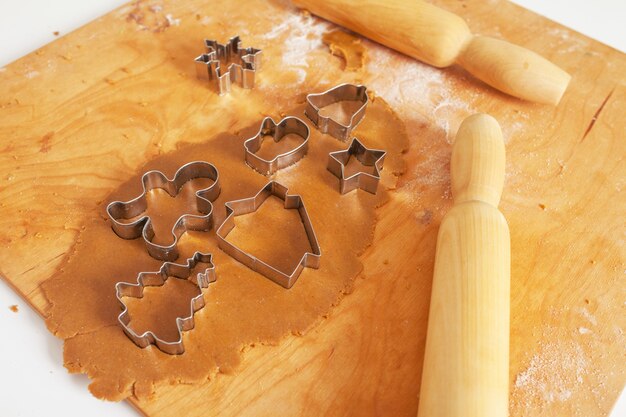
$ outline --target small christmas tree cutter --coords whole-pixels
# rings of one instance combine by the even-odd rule
[[[165,262],[157,272],[142,272],[138,274],[136,284],[121,282],[116,283],[116,296],[122,308],[122,312],[117,318],[126,335],[138,346],[144,348],[152,344],[165,353],[175,355],[184,353],[182,331],[188,331],[194,328],[194,314],[206,305],[202,290],[208,288],[209,284],[216,280],[215,268],[212,262],[212,255],[199,252],[195,252],[192,258],[187,259],[187,265]],[[142,298],[146,286],[162,286],[171,277],[188,280],[198,286],[199,294],[191,299],[189,316],[175,318],[178,331],[178,339],[174,341],[167,341],[160,338],[151,330],[138,335],[130,326],[131,318],[127,307],[123,300],[124,297]],[[204,272],[193,275],[192,272],[198,263],[204,263],[209,265]]]

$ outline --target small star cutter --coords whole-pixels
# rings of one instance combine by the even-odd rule
[[[262,121],[261,126],[257,134],[244,142],[246,164],[256,171],[266,176],[271,175],[281,169],[296,163],[305,156],[308,150],[308,142],[310,134],[309,128],[307,124],[297,117],[290,116],[283,118],[277,125],[271,117],[267,117]],[[299,136],[303,139],[302,143],[290,151],[277,155],[271,160],[264,159],[256,154],[260,149],[265,136],[272,136],[275,143],[278,142],[284,138],[287,134],[294,134]]]
[[[182,337],[182,332],[191,330],[195,327],[194,314],[205,306],[204,294],[202,290],[208,288],[209,284],[216,281],[215,268],[212,262],[212,255],[207,253],[195,252],[193,256],[187,260],[187,264],[180,264],[165,262],[157,272],[140,272],[137,277],[137,283],[133,284],[125,282],[116,282],[116,296],[123,311],[118,315],[118,321],[127,336],[139,347],[145,348],[152,344],[165,353],[172,355],[179,355],[185,352]],[[188,316],[175,318],[178,331],[178,339],[172,342],[163,340],[150,330],[138,335],[130,326],[131,318],[127,307],[122,298],[127,297],[142,298],[146,286],[163,286],[170,276],[180,279],[186,279],[198,286],[199,294],[190,300],[190,312]],[[209,265],[203,272],[192,275],[192,271],[201,262]]]
[[[309,216],[301,196],[288,194],[288,188],[275,181],[270,181],[253,197],[232,201],[225,203],[227,216],[216,232],[219,248],[234,259],[251,269],[259,273],[287,289],[291,288],[295,283],[305,267],[316,269],[320,267],[321,250]],[[312,251],[304,253],[298,264],[291,273],[286,273],[270,265],[239,248],[225,239],[235,226],[234,217],[256,211],[269,196],[275,196],[283,200],[285,209],[298,209]]]
[[[237,83],[243,88],[250,89],[254,87],[256,71],[261,67],[262,50],[250,47],[244,49],[239,36],[235,36],[229,40],[226,44],[221,44],[215,40],[204,39],[206,52],[195,58],[195,63],[197,78],[215,82],[219,95],[223,95],[230,92],[232,83]],[[226,62],[226,68],[221,67],[221,62]]]
[[[361,121],[364,117],[368,102],[367,87],[362,85],[357,85],[345,83],[334,87],[321,93],[309,94],[306,97],[306,103],[305,114],[313,123],[320,132],[327,133],[336,138],[344,142],[348,140],[352,131]],[[361,106],[353,113],[347,126],[329,116],[321,116],[320,112],[322,108],[341,101],[356,101],[361,102]]]
[[[376,194],[380,178],[380,172],[383,168],[384,159],[386,154],[385,151],[367,148],[355,137],[348,148],[344,150],[329,153],[327,169],[340,180],[340,191],[342,195],[358,188],[373,194]],[[373,173],[363,172],[358,172],[348,177],[345,176],[345,167],[351,157],[355,157],[362,165],[374,167]]]
[[[143,192],[136,198],[127,202],[117,201],[112,202],[106,207],[107,214],[111,221],[113,231],[120,237],[124,239],[134,239],[142,236],[148,252],[153,258],[168,261],[175,261],[179,255],[177,246],[178,240],[187,230],[202,231],[209,231],[213,225],[213,207],[212,202],[217,199],[221,191],[218,170],[214,165],[203,161],[195,161],[186,164],[179,168],[172,180],[168,179],[161,171],[154,170],[147,172],[142,176]],[[149,191],[157,188],[165,190],[170,196],[175,197],[183,186],[188,181],[200,178],[207,178],[214,181],[209,187],[196,191],[196,209],[204,215],[182,214],[172,228],[171,233],[174,238],[170,245],[161,245],[153,242],[155,234],[150,216],[144,215],[130,222],[123,221],[132,219],[146,212],[148,205],[146,196]]]

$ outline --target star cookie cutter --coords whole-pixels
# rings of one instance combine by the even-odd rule
[[[334,175],[340,179],[340,191],[342,195],[358,188],[373,194],[376,194],[380,178],[380,172],[382,169],[386,152],[381,150],[371,149],[367,148],[355,137],[348,148],[344,150],[329,153],[327,169]],[[345,175],[345,167],[351,157],[355,157],[362,165],[374,167],[373,173],[370,173],[361,171],[347,177]]]
[[[215,81],[219,95],[223,95],[231,91],[231,86],[233,82],[238,84],[243,88],[249,89],[254,87],[255,83],[255,74],[261,65],[262,50],[250,47],[244,49],[238,35],[229,40],[227,44],[221,44],[215,40],[204,40],[206,52],[195,58],[196,73],[198,78],[210,81]],[[225,71],[221,65],[223,61],[227,67]]]
[[[177,246],[178,240],[187,230],[202,231],[209,231],[213,224],[213,208],[212,201],[216,200],[220,193],[219,173],[215,166],[209,163],[201,161],[194,161],[180,167],[171,181],[162,172],[153,170],[145,173],[142,177],[143,191],[139,196],[132,200],[124,202],[118,201],[111,202],[106,209],[108,216],[112,223],[112,228],[117,235],[124,239],[134,239],[142,236],[148,252],[153,258],[168,261],[175,261],[179,255]],[[182,214],[174,225],[171,232],[174,239],[170,245],[161,245],[153,242],[155,234],[150,217],[146,215],[130,222],[125,222],[121,220],[130,220],[140,215],[146,211],[148,205],[146,195],[148,191],[158,188],[166,191],[170,196],[175,197],[186,182],[199,178],[207,178],[214,181],[209,187],[196,191],[196,209],[204,215]]]
[[[327,133],[342,141],[347,141],[353,129],[360,123],[364,116],[368,102],[367,87],[362,85],[346,84],[348,83],[339,85],[321,93],[306,95],[306,102],[305,114],[322,133]],[[363,103],[351,117],[349,124],[345,125],[329,116],[324,116],[320,115],[320,110],[327,106],[342,101],[357,101]]]
[[[321,250],[311,222],[301,196],[288,194],[288,188],[274,181],[270,181],[253,197],[226,202],[226,218],[216,232],[216,236],[218,240],[218,247],[230,256],[241,263],[287,289],[292,287],[305,267],[318,269],[320,264]],[[237,247],[225,239],[235,226],[234,217],[256,211],[270,195],[284,200],[284,209],[298,209],[303,224],[311,247],[311,252],[304,253],[298,264],[290,274],[281,271]]]
[[[165,353],[172,355],[184,354],[184,349],[182,337],[182,332],[191,330],[195,327],[194,314],[205,306],[204,296],[202,290],[208,288],[209,284],[216,281],[215,268],[212,262],[212,255],[199,252],[195,252],[192,258],[187,259],[187,265],[165,262],[157,272],[140,272],[137,277],[137,284],[122,282],[115,283],[116,295],[123,312],[117,318],[125,333],[137,346],[144,348],[152,344]],[[138,335],[130,326],[131,318],[127,307],[122,299],[123,297],[142,298],[145,286],[163,286],[169,277],[181,279],[187,279],[198,286],[199,294],[190,300],[190,315],[183,317],[176,317],[176,323],[179,338],[175,341],[171,342],[163,340],[150,330]],[[200,263],[211,265],[203,272],[192,276],[192,271]]]
[[[308,142],[310,134],[308,126],[299,117],[284,117],[277,125],[271,117],[267,117],[262,121],[261,126],[257,134],[244,142],[245,154],[245,161],[251,168],[264,175],[268,176],[281,169],[296,163],[305,156],[308,150]],[[272,136],[275,143],[278,142],[284,138],[287,134],[294,134],[303,138],[303,142],[292,150],[278,155],[270,160],[264,159],[256,154],[260,149],[265,136]]]

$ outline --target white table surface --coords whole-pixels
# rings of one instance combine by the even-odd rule
[[[95,398],[87,391],[88,379],[85,375],[69,375],[62,364],[62,342],[48,332],[43,321],[7,284],[0,280],[0,327],[4,339],[0,345],[0,417],[59,415],[117,416],[137,416],[137,412],[128,403],[108,403]],[[63,35],[123,4],[127,0],[25,0],[13,1],[3,0],[0,4],[0,67],[5,65],[55,39],[53,32],[57,31]],[[515,0],[515,2],[622,51],[626,51],[626,26],[623,22],[626,15],[626,1],[622,0]],[[612,413],[612,417],[626,417],[626,393],[623,393]],[[15,304],[19,306],[19,313],[12,312],[8,307]]]

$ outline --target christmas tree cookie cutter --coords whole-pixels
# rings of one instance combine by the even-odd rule
[[[218,247],[230,256],[241,263],[287,289],[292,287],[305,267],[318,269],[320,264],[321,250],[310,219],[302,199],[300,195],[288,195],[288,188],[274,181],[270,181],[253,197],[226,202],[226,218],[216,231],[216,236],[218,240]],[[305,229],[311,248],[311,252],[305,252],[294,270],[290,273],[286,273],[249,254],[225,239],[235,226],[234,217],[256,211],[269,196],[275,196],[283,200],[285,209],[297,209]]]
[[[361,121],[364,117],[368,102],[367,87],[362,85],[346,84],[341,84],[321,93],[309,94],[306,97],[306,103],[305,114],[322,133],[327,133],[336,138],[342,141],[347,141],[352,131]],[[341,101],[356,101],[362,104],[351,116],[348,124],[344,124],[329,116],[322,116],[320,112],[322,108]]]
[[[171,181],[160,171],[153,170],[145,173],[142,177],[143,191],[139,196],[132,200],[124,202],[118,201],[111,202],[106,208],[107,214],[111,221],[112,228],[117,235],[124,239],[134,239],[142,236],[148,252],[153,258],[168,261],[175,261],[179,255],[177,246],[178,240],[187,230],[202,231],[209,231],[213,224],[213,207],[212,202],[216,200],[220,193],[219,173],[215,166],[203,161],[194,161],[180,167]],[[166,191],[170,196],[175,197],[187,181],[200,178],[207,178],[214,181],[209,187],[196,191],[195,208],[203,215],[184,214],[179,217],[172,228],[171,233],[175,240],[169,245],[161,245],[153,242],[155,235],[150,216],[144,215],[130,222],[123,221],[132,219],[146,212],[148,205],[146,194],[151,190],[158,188]]]
[[[290,116],[283,118],[277,125],[271,117],[267,117],[262,121],[261,126],[257,134],[244,142],[245,154],[245,161],[251,168],[264,175],[268,176],[274,173],[278,170],[294,164],[304,157],[308,150],[308,143],[310,132],[307,124],[297,117]],[[303,139],[302,143],[290,151],[277,155],[273,159],[268,160],[257,155],[257,153],[260,149],[265,136],[272,136],[274,142],[278,142],[290,134],[294,134],[299,136]]]
[[[340,191],[342,195],[358,188],[373,194],[376,194],[380,178],[380,172],[382,169],[386,152],[381,150],[367,148],[355,137],[348,148],[344,150],[329,153],[327,169],[340,180]],[[355,157],[362,165],[374,167],[373,173],[360,171],[349,176],[345,176],[345,167],[351,157]]]
[[[118,321],[126,335],[139,347],[144,348],[152,344],[165,353],[172,355],[182,354],[185,350],[183,344],[182,333],[195,328],[194,314],[205,306],[204,296],[202,290],[208,288],[209,284],[216,281],[215,268],[212,262],[212,255],[199,252],[195,252],[192,258],[187,259],[187,265],[165,262],[157,272],[140,272],[137,277],[137,284],[122,282],[115,283],[116,295],[123,312],[118,316]],[[180,279],[186,279],[198,286],[199,294],[190,300],[190,312],[188,316],[175,318],[178,331],[178,339],[174,341],[167,341],[160,338],[153,332],[149,330],[141,334],[137,334],[130,326],[131,318],[127,307],[123,300],[123,297],[142,298],[146,286],[163,286],[170,276]],[[209,264],[204,272],[193,275],[192,270],[200,263]]]
[[[204,40],[206,52],[195,58],[196,73],[198,78],[207,80],[216,84],[219,95],[229,93],[233,82],[238,84],[243,88],[249,89],[254,87],[256,71],[260,68],[261,64],[262,50],[250,47],[244,49],[238,35],[229,40],[227,44],[221,44],[215,40]],[[221,62],[226,63],[226,68],[222,67]]]

